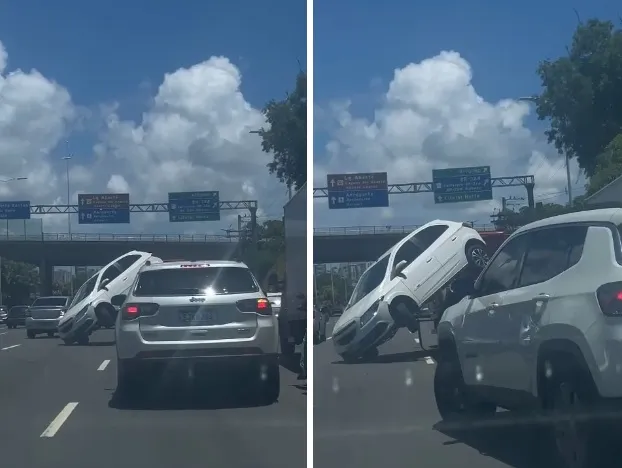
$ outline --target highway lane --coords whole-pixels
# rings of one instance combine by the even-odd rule
[[[116,374],[115,351],[112,330],[95,333],[91,346],[65,347],[58,338],[28,340],[23,329],[0,331],[0,368],[0,466],[12,467],[55,468],[129,466],[148,466],[152,468],[223,466],[232,467],[281,467],[304,466],[300,462],[306,458],[306,390],[296,379],[296,368],[281,367],[282,388],[279,402],[269,406],[257,406],[239,392],[233,391],[227,376],[219,374],[212,385],[163,385],[133,408],[115,399]]]
[[[480,468],[498,468],[502,467],[533,468],[546,464],[536,450],[535,438],[540,434],[532,427],[518,426],[506,417],[509,413],[498,413],[494,421],[502,426],[483,428],[469,428],[465,431],[450,433],[440,422],[433,394],[434,360],[418,346],[414,336],[403,330],[391,341],[380,348],[380,356],[372,363],[344,364],[335,352],[331,340],[314,347],[314,464],[321,467],[354,466],[361,468],[392,468],[409,467],[428,468],[470,466]],[[329,326],[330,332],[335,320],[331,319]]]

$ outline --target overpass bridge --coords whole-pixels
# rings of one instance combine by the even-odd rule
[[[55,234],[43,233],[36,235],[7,234],[0,236],[0,258],[29,263],[39,267],[40,281],[43,294],[51,294],[54,266],[74,266],[105,265],[115,258],[131,250],[148,251],[165,260],[180,259],[230,259],[240,254],[238,238],[227,236],[212,235],[130,234]]]
[[[334,263],[348,263],[374,261],[401,239],[421,225],[407,225],[405,226],[370,226],[346,227],[314,228],[313,239],[313,264]],[[493,225],[473,225],[480,233],[493,232],[497,231]]]

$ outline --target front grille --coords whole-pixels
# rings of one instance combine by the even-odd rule
[[[362,348],[360,349],[365,349],[374,346],[381,337],[385,332],[387,330],[388,324],[384,322],[381,322],[376,325],[365,337],[361,339],[360,343],[358,345]]]
[[[353,321],[337,333],[333,335],[333,338],[338,345],[344,346],[348,344],[355,338],[357,331],[357,323]]]

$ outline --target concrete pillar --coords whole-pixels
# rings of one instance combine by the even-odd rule
[[[535,184],[526,184],[525,187],[527,191],[528,204],[529,208],[533,208],[535,207],[534,196],[534,190]]]
[[[39,266],[40,293],[41,296],[45,296],[52,295],[53,289],[53,276],[54,266],[50,262],[45,259],[42,259]]]

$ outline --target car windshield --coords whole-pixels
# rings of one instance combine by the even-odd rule
[[[347,307],[353,306],[372,291],[378,287],[384,278],[387,270],[389,259],[389,254],[387,254],[362,274],[353,292]]]
[[[36,299],[33,303],[31,307],[62,307],[66,306],[68,299],[67,297],[43,297]]]
[[[248,269],[239,267],[209,267],[193,268],[173,268],[147,271],[140,274],[134,293],[135,296],[149,296],[208,295],[214,294],[218,295],[250,293],[259,291],[259,287]]]
[[[71,307],[72,307],[79,303],[89,296],[94,289],[97,282],[97,279],[100,273],[98,272],[83,284],[80,288],[76,293],[71,303]]]

